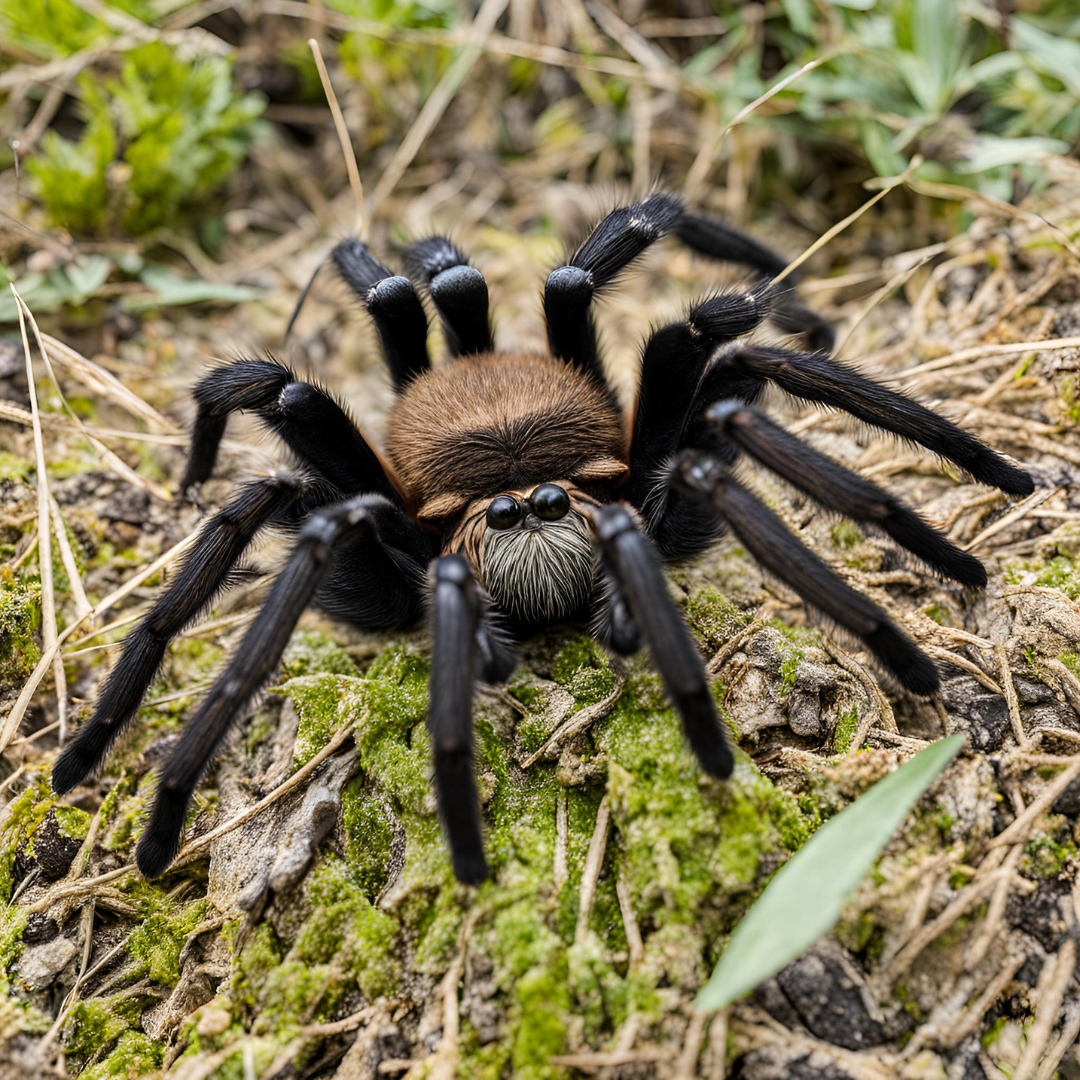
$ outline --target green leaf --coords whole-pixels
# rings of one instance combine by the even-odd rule
[[[919,798],[960,751],[965,739],[958,735],[931,744],[826,823],[782,868],[736,927],[711,979],[697,996],[697,1007],[705,1011],[721,1009],[762,983],[798,957],[838,921],[843,906]]]
[[[912,12],[912,35],[914,58],[918,60],[918,76],[910,69],[905,75],[912,94],[931,115],[938,115],[947,108],[952,98],[956,81],[964,66],[963,62],[965,21],[955,0],[915,0]]]
[[[80,262],[51,268],[46,274],[38,273],[28,274],[15,284],[26,305],[37,315],[57,310],[66,304],[79,305],[89,299],[108,278],[113,266],[112,260],[100,255],[81,256]],[[8,289],[0,293],[0,322],[17,322],[18,311],[15,299]]]
[[[212,282],[201,279],[187,279],[179,277],[163,267],[147,265],[139,275],[139,279],[153,292],[151,296],[131,296],[124,299],[121,306],[130,311],[142,311],[157,307],[209,302],[213,301],[237,303],[255,299],[259,295],[256,290],[223,282]]]
[[[1069,148],[1067,143],[1055,139],[1035,136],[1011,138],[1004,138],[983,134],[974,139],[966,154],[966,161],[952,163],[953,170],[961,174],[973,174],[1008,165],[1013,165],[1038,159],[1049,153],[1066,154]]]
[[[792,29],[800,35],[813,40],[817,40],[816,26],[817,16],[813,3],[808,0],[781,0],[782,7]]]
[[[1040,29],[1022,17],[1018,17],[1009,22],[1015,47],[1029,54],[1034,62],[1046,72],[1057,78],[1074,94],[1080,94],[1080,43],[1063,36],[1054,36]]]
[[[66,273],[76,297],[80,300],[92,296],[108,278],[113,266],[112,260],[103,255],[91,255],[84,256],[77,262],[69,264],[66,268]]]

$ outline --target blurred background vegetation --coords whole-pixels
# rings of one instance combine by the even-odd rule
[[[486,46],[465,73],[443,118],[412,163],[423,184],[467,167],[475,187],[488,162],[529,161],[533,175],[589,183],[665,183],[704,196],[744,225],[765,211],[786,213],[814,232],[864,200],[863,182],[901,173],[917,155],[922,159],[909,190],[941,195],[941,182],[1013,202],[1044,183],[1041,154],[1073,152],[1080,141],[1080,14],[1072,0],[1004,0],[995,7],[975,0],[774,0],[766,2],[607,0],[510,0]],[[0,148],[1,179],[16,204],[7,211],[35,229],[58,227],[79,241],[137,240],[75,266],[27,276],[22,294],[38,310],[84,301],[105,285],[146,275],[144,256],[162,242],[185,251],[189,262],[220,259],[227,234],[241,226],[228,212],[251,204],[259,182],[251,157],[291,148],[345,180],[342,165],[312,147],[331,128],[306,38],[315,32],[323,41],[365,176],[378,176],[461,47],[475,12],[454,0],[334,0],[310,6],[291,0],[198,0],[0,0],[0,114],[9,137]],[[815,62],[721,139],[725,127],[767,89]],[[924,233],[942,208],[911,195],[908,204]],[[8,222],[3,256],[17,262],[28,236]],[[951,212],[941,226],[953,231],[964,222]],[[290,181],[310,206],[300,175]],[[242,221],[258,230],[258,214]]]

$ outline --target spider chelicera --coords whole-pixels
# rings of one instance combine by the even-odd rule
[[[177,852],[189,799],[233,722],[275,672],[300,615],[309,604],[367,630],[403,628],[429,616],[433,637],[429,717],[436,793],[456,877],[471,884],[487,876],[472,755],[471,705],[475,680],[499,684],[514,670],[514,642],[552,624],[585,620],[598,640],[623,655],[647,645],[703,771],[723,779],[733,764],[699,653],[668,593],[659,565],[703,552],[729,527],[759,563],[845,630],[852,632],[907,691],[928,696],[939,684],[934,664],[874,603],[848,586],[729,471],[741,453],[748,454],[826,508],[878,528],[933,569],[969,586],[986,584],[983,566],[888,493],[796,439],[753,406],[768,383],[920,444],[981,481],[1018,496],[1034,490],[1028,474],[946,419],[831,358],[832,332],[821,319],[771,283],[785,263],[754,240],[660,192],[609,214],[546,284],[543,297],[550,351],[542,354],[498,350],[492,341],[486,282],[457,247],[441,236],[417,241],[404,254],[408,277],[392,274],[357,239],[341,242],[332,262],[373,318],[396,393],[383,456],[377,455],[334,397],[273,360],[240,360],[214,369],[196,386],[197,415],[183,488],[208,479],[231,412],[253,410],[302,463],[304,476],[278,475],[250,482],[205,525],[191,554],[146,617],[130,634],[89,718],[54,766],[53,787],[64,793],[99,769],[116,737],[134,717],[172,639],[211,602],[260,528],[274,525],[295,531],[293,551],[238,650],[184,729],[160,776],[150,819],[137,848],[137,866],[150,877],[164,872]],[[590,304],[648,246],[670,231],[698,254],[751,267],[759,283],[749,290],[724,290],[693,306],[685,320],[655,330],[644,346],[635,409],[627,418],[606,380]],[[428,291],[452,356],[432,367],[427,350],[428,322],[416,285]],[[784,331],[803,334],[809,352],[757,344],[747,337],[769,317]]]

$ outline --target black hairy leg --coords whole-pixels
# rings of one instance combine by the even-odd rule
[[[369,630],[390,629],[412,625],[422,616],[424,607],[425,578],[430,562],[437,552],[435,538],[420,528],[401,506],[377,495],[364,497],[363,506],[378,539],[363,539],[337,548],[326,573],[315,594],[313,606],[330,615]]]
[[[1035,489],[1032,477],[969,433],[904,394],[888,388],[862,375],[855,368],[818,353],[802,353],[774,347],[739,343],[719,358],[701,397],[707,403],[706,393],[714,395],[711,400],[733,396],[721,390],[727,371],[771,382],[796,397],[842,410],[867,423],[914,442],[951,461],[976,480],[1014,495],[1027,496]]]
[[[269,523],[293,523],[301,512],[302,485],[292,477],[280,476],[248,484],[204,526],[192,551],[146,617],[126,637],[121,655],[100,693],[93,713],[59,757],[53,769],[53,787],[61,795],[84,781],[100,767],[112,745],[135,716],[161,664],[169,642],[197,617],[227,585],[231,572],[258,531]]]
[[[978,559],[960,549],[890,493],[850,471],[798,439],[759,411],[738,401],[724,401],[709,406],[704,415],[704,421],[690,436],[693,445],[723,459],[725,447],[735,446],[807,494],[826,509],[880,528],[894,541],[939,572],[968,586],[982,587],[987,583],[986,571]]]
[[[754,331],[770,313],[769,295],[762,292],[730,291],[723,292],[695,305],[684,322],[670,324],[654,332],[645,346],[640,367],[630,455],[631,478],[629,493],[630,501],[639,509],[656,486],[656,474],[682,445],[688,424],[697,408],[699,387],[716,348]]]
[[[637,631],[644,638],[670,697],[682,721],[684,733],[704,772],[722,779],[731,774],[735,761],[722,728],[700,655],[683,620],[671,600],[659,563],[647,538],[638,530],[630,513],[620,504],[609,504],[594,512],[593,524],[604,555],[607,577],[616,589],[611,627],[617,633],[614,643],[624,651],[633,643]]]
[[[479,622],[480,599],[465,558],[451,553],[436,563],[432,619],[433,638],[429,709],[427,723],[432,750],[437,801],[456,879],[473,885],[487,878],[487,866],[483,848],[479,798],[475,781],[471,716],[476,648],[475,637]]]
[[[710,216],[686,211],[672,229],[682,242],[692,250],[713,260],[747,266],[766,280],[772,280],[786,268],[785,260],[749,236]],[[772,321],[785,332],[803,334],[811,349],[829,352],[833,348],[835,337],[832,327],[816,313],[795,299],[792,288],[784,290],[777,288],[774,292]],[[793,276],[791,282],[792,287],[797,279]]]
[[[666,483],[672,457],[685,443],[689,427],[698,411],[702,381],[716,349],[755,330],[770,313],[770,295],[764,290],[749,292],[727,290],[693,306],[685,322],[671,324],[656,331],[648,341],[643,352],[631,440],[629,500],[642,513],[652,540],[665,560],[676,560],[705,550],[723,530],[713,512]],[[748,377],[746,389],[750,393],[759,385]]]
[[[487,284],[481,273],[469,264],[468,258],[448,239],[438,235],[415,242],[406,249],[404,260],[407,273],[427,287],[439,317],[451,356],[457,356],[489,352],[493,347],[488,311],[489,303]]]
[[[379,335],[385,361],[396,389],[400,391],[417,375],[429,369],[430,363],[427,351],[427,319],[421,302],[409,278],[397,275],[376,259],[361,241],[351,238],[340,242],[331,252],[330,261],[340,278],[361,301],[372,318]],[[283,336],[287,341],[310,291],[324,264],[320,264],[302,291]]]
[[[213,469],[229,415],[236,411],[251,410],[274,432],[303,463],[345,495],[367,492],[380,494],[396,502],[401,502],[379,460],[341,406],[321,388],[296,378],[289,368],[272,360],[240,360],[214,369],[197,384],[194,394],[198,407],[188,464],[180,486],[183,490],[207,480]]]
[[[631,206],[618,209],[607,215],[562,267],[553,270],[547,278],[543,298],[549,345],[553,354],[604,381],[603,365],[598,350],[596,330],[591,308],[593,299],[653,243],[671,229],[682,212],[682,203],[677,197],[659,192]]]
[[[604,218],[563,266],[551,271],[544,290],[544,308],[551,352],[603,380],[603,368],[592,311],[592,300],[651,245],[667,233],[674,233],[689,248],[714,260],[744,265],[756,271],[764,285],[755,292],[760,304],[769,296],[767,312],[783,331],[804,334],[811,348],[832,349],[834,332],[824,320],[795,299],[791,288],[770,288],[768,283],[783,270],[787,262],[752,238],[711,217],[686,211],[676,195],[657,193],[633,205],[617,209]]]
[[[694,451],[684,451],[673,480],[687,492],[711,504],[758,563],[843,628],[856,635],[909,692],[929,696],[938,690],[938,674],[932,662],[913,642],[900,631],[877,605],[851,588],[787,529],[783,522],[711,456]]]
[[[348,239],[338,244],[331,254],[331,260],[341,278],[359,298],[374,321],[381,342],[384,358],[395,386],[400,391],[409,381],[428,369],[430,364],[427,348],[427,318],[420,300],[411,281],[406,277],[394,274],[371,254],[366,245],[355,239]]]
[[[472,700],[476,679],[493,685],[505,682],[516,667],[516,658],[508,641],[490,625],[485,612],[486,599],[481,595],[465,557],[452,553],[436,560],[431,620],[432,651],[427,724],[431,743],[437,801],[456,879],[465,884],[477,884],[487,877],[473,755]]]
[[[298,620],[313,599],[337,553],[351,547],[380,571],[362,584],[381,579],[383,589],[398,591],[403,597],[398,603],[404,609],[411,605],[405,594],[419,591],[416,584],[387,557],[379,561],[381,542],[378,524],[379,514],[388,504],[377,496],[362,496],[317,511],[302,527],[288,562],[276,579],[268,597],[232,659],[203,700],[196,715],[185,724],[177,744],[160,775],[150,819],[137,848],[136,862],[144,876],[155,877],[164,872],[178,850],[189,800],[231,726],[275,672]],[[353,613],[357,622],[365,599],[354,582]]]

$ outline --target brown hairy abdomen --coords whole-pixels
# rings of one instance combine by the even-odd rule
[[[396,404],[390,418],[387,452],[414,511],[428,519],[448,518],[475,499],[563,477],[586,483],[616,482],[624,476],[627,453],[622,415],[601,387],[574,368],[551,357],[533,354],[492,353],[455,359],[430,370],[408,386]]]

